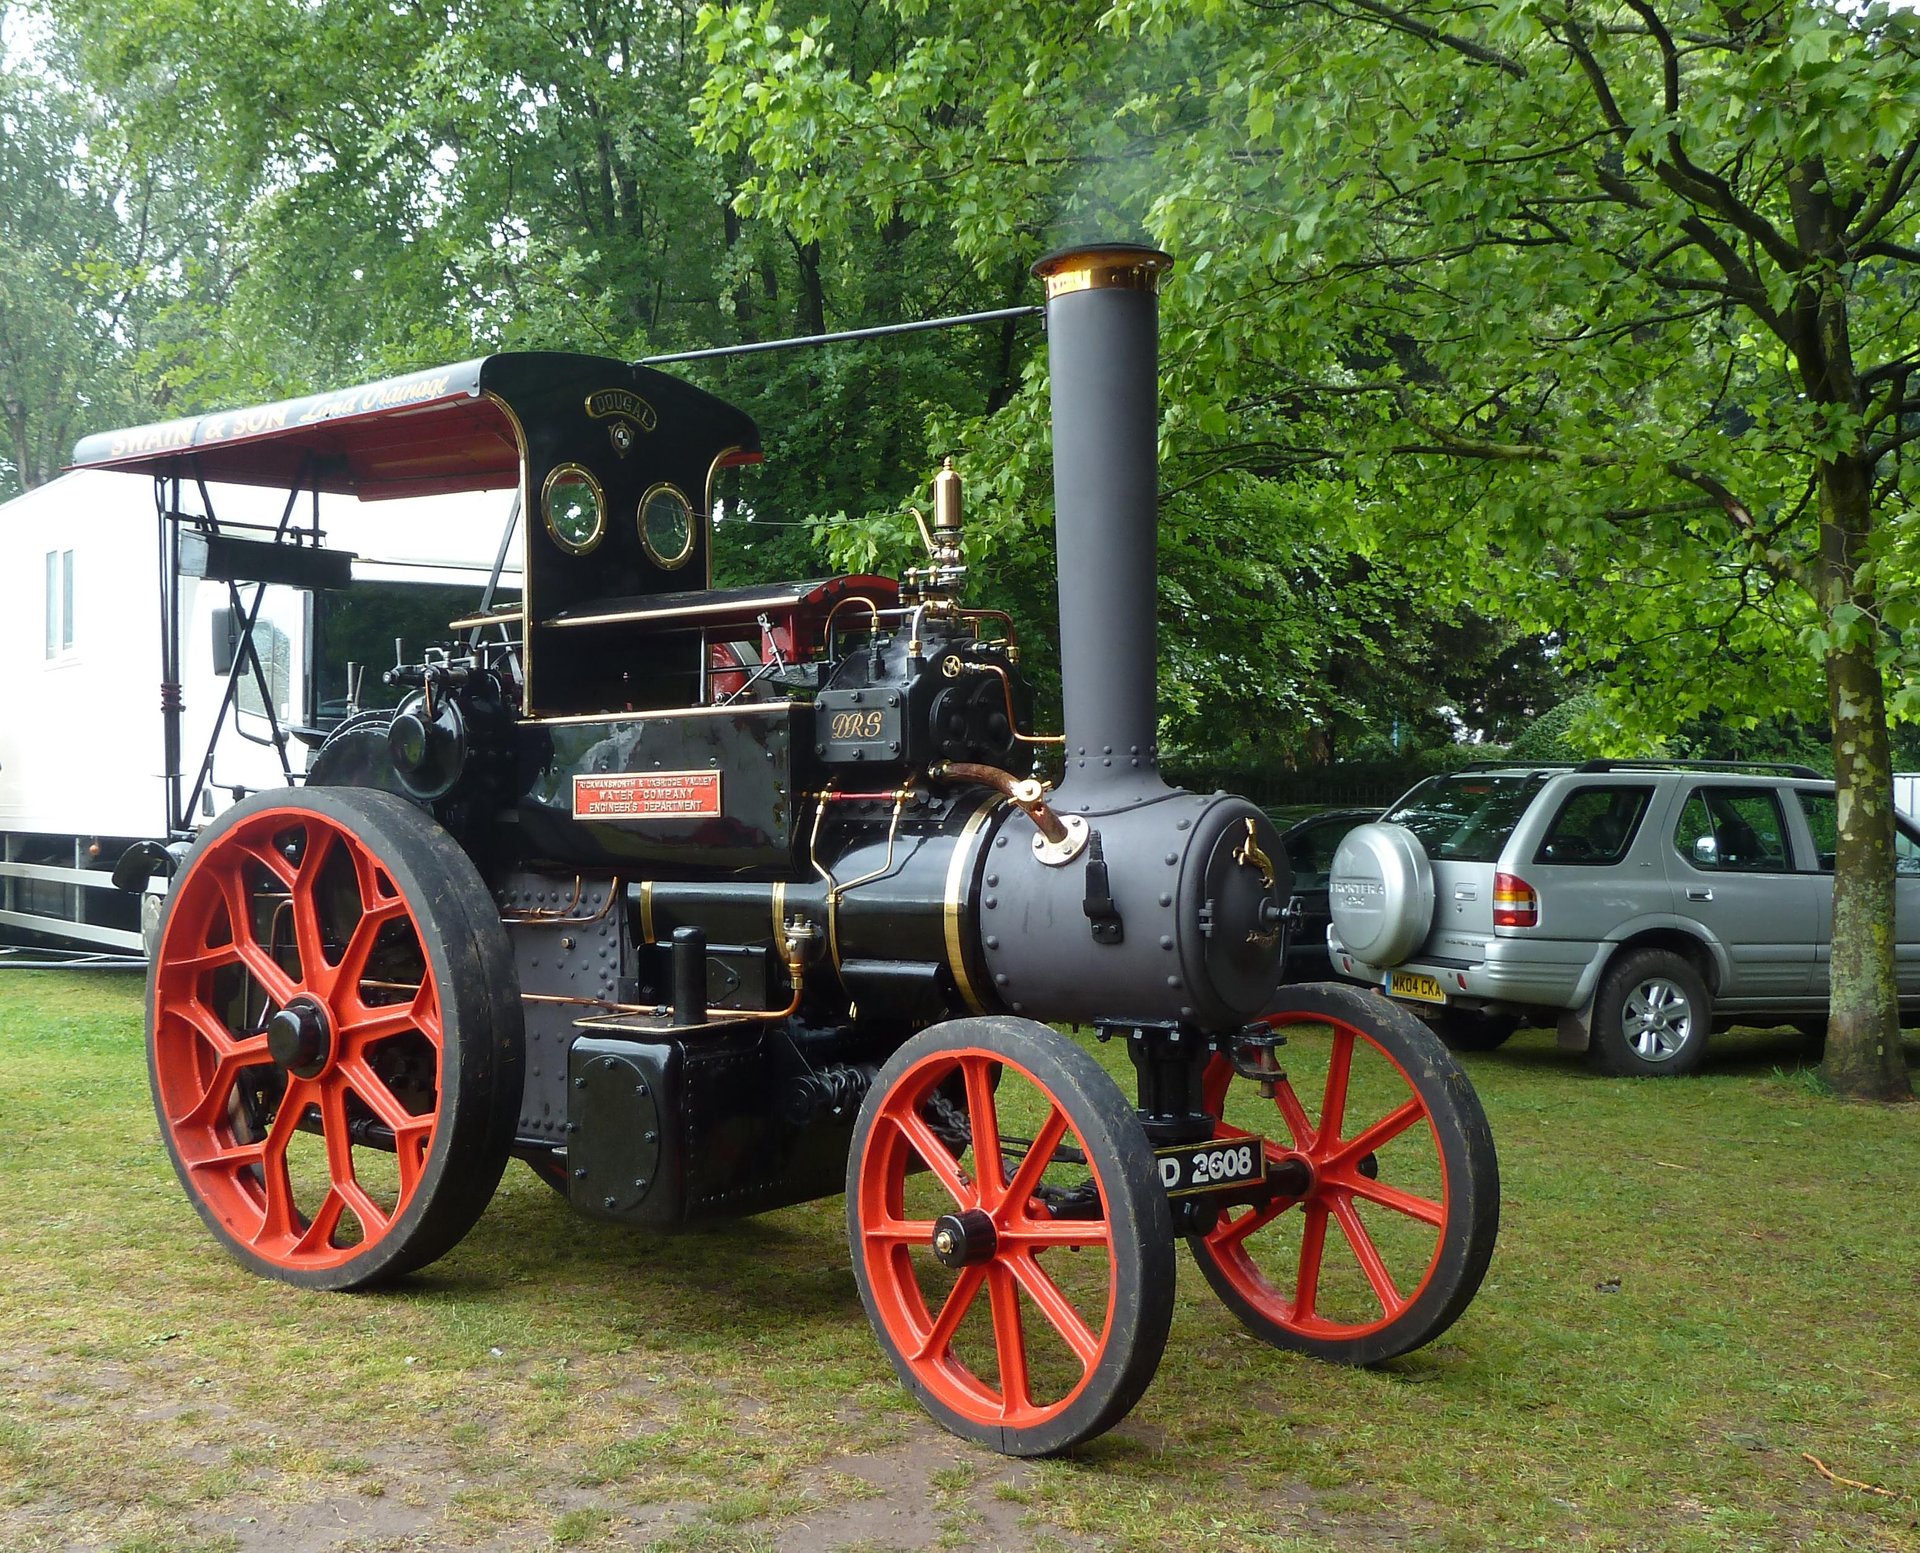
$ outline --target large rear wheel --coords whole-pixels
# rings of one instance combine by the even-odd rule
[[[1370,991],[1328,983],[1285,986],[1264,1019],[1289,1037],[1272,1072],[1249,1080],[1223,1055],[1205,1074],[1205,1097],[1212,1114],[1234,1127],[1267,1135],[1268,1190],[1259,1202],[1227,1208],[1209,1233],[1189,1238],[1189,1247],[1208,1282],[1251,1333],[1276,1346],[1350,1364],[1372,1364],[1427,1344],[1455,1321],[1475,1295],[1489,1264],[1498,1229],[1498,1170],[1491,1134],[1476,1095],[1457,1063],[1420,1019]]]
[[[520,1093],[523,1035],[511,955],[494,903],[470,860],[429,816],[390,794],[355,788],[261,793],[232,807],[200,834],[169,894],[148,988],[148,1060],[161,1133],[187,1195],[222,1245],[253,1271],[305,1287],[350,1290],[402,1275],[444,1254],[472,1227],[497,1185],[513,1135]]]
[[[869,1317],[902,1382],[946,1429],[1015,1456],[1041,1455],[1069,1447],[1111,1428],[1145,1392],[1164,1348],[1172,1313],[1174,1277],[1171,1216],[1150,1149],[1129,1101],[1087,1052],[1050,1029],[1014,1017],[980,1017],[935,1026],[906,1043],[882,1069],[862,1108],[850,1154],[847,1204],[854,1270]]]

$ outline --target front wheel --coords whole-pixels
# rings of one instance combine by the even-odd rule
[[[1493,1140],[1477,1096],[1457,1063],[1420,1019],[1375,993],[1323,982],[1284,988],[1264,1020],[1289,1038],[1270,1073],[1239,1075],[1226,1056],[1216,1057],[1203,1077],[1206,1104],[1227,1125],[1267,1135],[1268,1186],[1258,1201],[1226,1209],[1209,1233],[1188,1238],[1193,1256],[1212,1288],[1251,1333],[1274,1346],[1348,1364],[1369,1365],[1425,1345],[1451,1326],[1472,1300],[1489,1265],[1498,1230],[1499,1180]]]
[[[989,1016],[936,1025],[904,1044],[879,1073],[861,1110],[850,1152],[846,1210],[854,1271],[871,1323],[903,1384],[945,1428],[1013,1456],[1057,1452],[1102,1433],[1127,1413],[1151,1382],[1170,1328],[1174,1287],[1171,1215],[1150,1148],[1131,1105],[1091,1055],[1058,1033],[1024,1019]]]
[[[1670,1076],[1694,1071],[1703,1060],[1711,1023],[1711,999],[1703,980],[1689,961],[1669,950],[1648,947],[1623,954],[1604,974],[1595,1002],[1588,1060],[1597,1072],[1614,1076]]]
[[[200,833],[169,893],[148,983],[148,1057],[159,1128],[187,1196],[225,1249],[256,1272],[308,1288],[351,1290],[398,1277],[450,1250],[484,1211],[507,1159],[520,1097],[523,1035],[510,949],[494,903],[470,860],[426,814],[385,792],[319,787],[258,794],[232,807]]]

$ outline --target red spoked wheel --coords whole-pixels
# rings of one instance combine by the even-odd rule
[[[1063,1449],[1110,1429],[1143,1394],[1157,1367],[1171,1320],[1174,1281],[1171,1217],[1150,1148],[1129,1102],[1089,1054],[1054,1031],[1021,1019],[990,1016],[937,1025],[904,1044],[878,1075],[859,1116],[849,1161],[848,1218],[854,1270],[870,1320],[903,1383],[945,1428],[1011,1455],[1035,1456]]]
[[[1236,1078],[1235,1063],[1217,1056],[1205,1074],[1205,1101],[1215,1117],[1267,1137],[1268,1190],[1263,1200],[1227,1207],[1209,1234],[1189,1237],[1189,1247],[1209,1283],[1250,1332],[1276,1346],[1346,1363],[1370,1364],[1419,1348],[1449,1327],[1471,1302],[1489,1265],[1498,1227],[1498,1170],[1491,1134],[1476,1094],[1456,1062],[1421,1020],[1371,991],[1329,983],[1283,987],[1266,1020],[1289,1037],[1273,1077]]]
[[[203,830],[170,890],[148,985],[148,1063],[162,1135],[188,1197],[227,1250],[256,1272],[308,1287],[350,1290],[400,1275],[443,1255],[473,1225],[499,1181],[517,1118],[523,1039],[511,957],[497,911],[472,862],[431,818],[393,795],[356,788],[255,794]]]

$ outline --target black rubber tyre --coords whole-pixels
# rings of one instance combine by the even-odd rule
[[[508,939],[491,896],[471,860],[426,813],[387,792],[349,788],[264,791],[234,805],[201,832],[170,889],[148,985],[148,1061],[161,1133],[187,1196],[223,1246],[253,1272],[307,1288],[349,1291],[392,1280],[436,1260],[465,1236],[493,1196],[516,1130],[524,1056],[521,1008]],[[270,1047],[268,1016],[297,1003],[324,1034],[299,1058]],[[296,1168],[288,1148],[317,1129],[321,1161]],[[381,1152],[391,1161],[398,1185],[375,1186]],[[369,1148],[368,1129],[387,1129],[389,1149]],[[234,906],[245,902],[244,926],[236,930]]]
[[[1228,1209],[1209,1234],[1189,1236],[1188,1245],[1206,1281],[1251,1334],[1276,1347],[1355,1366],[1377,1363],[1423,1346],[1452,1326],[1474,1298],[1489,1266],[1499,1230],[1500,1191],[1497,1157],[1484,1110],[1464,1072],[1421,1019],[1377,993],[1348,985],[1316,983],[1285,987],[1264,1020],[1291,1035],[1274,1079],[1272,1109],[1257,1102],[1242,1114],[1249,1122],[1262,1118],[1270,1176],[1304,1168],[1311,1174],[1300,1196],[1276,1195],[1265,1204]],[[1221,1055],[1206,1073],[1206,1102],[1216,1118],[1225,1115],[1230,1090],[1252,1098],[1260,1092]],[[1325,1250],[1345,1242],[1356,1274],[1345,1291],[1330,1289]],[[1317,1064],[1326,1051],[1322,1093],[1299,1093],[1285,1071],[1291,1051],[1304,1071]],[[1358,1211],[1364,1202],[1374,1216],[1370,1228]]]
[[[1143,1395],[1157,1368],[1172,1318],[1175,1276],[1171,1215],[1150,1148],[1131,1104],[1089,1053],[1049,1028],[1014,1017],[986,1016],[932,1026],[902,1046],[878,1074],[859,1116],[849,1156],[847,1211],[854,1272],[870,1322],[902,1383],[946,1429],[1010,1455],[1037,1456],[1064,1450],[1112,1428]],[[926,1100],[959,1073],[968,1143],[957,1157],[928,1123]],[[959,1264],[933,1249],[944,1231],[951,1257],[957,1227],[973,1239]],[[999,1143],[984,1153],[973,1145],[990,1130]],[[1024,1140],[1003,1129],[1002,1121],[1034,1133]]]
[[[1633,1077],[1672,1076],[1695,1071],[1703,1061],[1711,1028],[1711,999],[1701,975],[1688,960],[1669,950],[1643,947],[1616,958],[1603,975],[1595,1002],[1588,1059],[1593,1070],[1606,1075]]]
[[[1488,1015],[1457,1011],[1438,1016],[1430,1022],[1430,1026],[1441,1041],[1450,1051],[1468,1053],[1493,1050],[1504,1044],[1519,1028],[1519,1019],[1510,1015]]]

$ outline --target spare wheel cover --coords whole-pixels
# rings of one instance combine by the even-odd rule
[[[1347,951],[1369,963],[1388,966],[1400,963],[1426,938],[1432,918],[1434,898],[1433,874],[1423,847],[1414,835],[1402,826],[1371,822],[1354,829],[1338,845],[1330,875],[1331,916],[1338,937]]]

